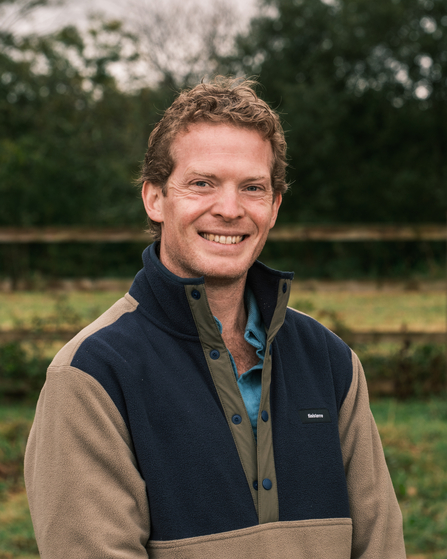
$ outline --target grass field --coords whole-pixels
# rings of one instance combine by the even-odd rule
[[[414,559],[447,559],[447,408],[445,400],[433,399],[423,402],[418,401],[402,403],[391,399],[372,402],[372,409],[379,427],[389,468],[404,518],[404,530],[408,557]],[[26,438],[33,414],[33,407],[20,405],[0,407],[0,559],[38,559],[22,478],[22,464]]]
[[[403,324],[410,331],[440,332],[446,328],[446,304],[445,295],[441,292],[422,292],[412,291],[399,293],[383,292],[334,292],[300,291],[294,289],[290,298],[290,305],[315,317],[332,327],[332,318],[322,315],[321,311],[336,313],[348,328],[355,330],[376,330],[399,331]],[[0,293],[0,329],[7,330],[15,327],[19,324],[27,325],[37,316],[43,319],[52,317],[55,312],[55,306],[62,301],[66,307],[73,309],[82,323],[87,323],[96,317],[122,296],[124,292],[110,291],[98,291],[96,292],[68,292],[58,297],[48,292],[24,292]]]
[[[391,399],[374,401],[372,407],[383,441],[387,460],[403,514],[408,557],[415,559],[447,559],[447,403],[440,399],[402,403]],[[290,305],[313,316],[332,328],[335,318],[351,330],[399,331],[403,324],[410,331],[436,332],[445,330],[446,318],[445,295],[441,292],[413,292],[397,293],[375,292],[325,292],[292,290]],[[23,483],[23,455],[27,436],[33,415],[33,407],[22,405],[0,407],[0,559],[38,559]],[[124,292],[112,291],[54,293],[36,292],[0,293],[0,331],[23,327],[39,328],[43,323],[59,326],[66,324],[74,328],[80,328],[95,318],[122,296]],[[46,346],[46,355],[54,354],[62,344],[58,342]],[[383,351],[390,352],[398,350],[383,344]]]
[[[0,406],[0,559],[38,559],[38,554],[31,522],[28,507],[23,481],[23,459],[26,441],[31,423],[34,415],[34,409],[30,406]]]
[[[37,292],[22,292],[0,293],[0,329],[5,330],[15,328],[19,324],[28,325],[36,317],[47,319],[53,316],[58,305],[62,302],[66,306],[74,309],[83,323],[87,323],[97,317],[115,302],[119,298],[123,296],[124,292],[92,291],[84,292],[80,291],[63,293]]]
[[[323,310],[336,313],[338,317],[349,329],[361,331],[375,330],[380,331],[399,331],[404,326],[410,331],[437,332],[445,330],[446,322],[446,295],[440,292],[423,293],[414,291],[397,293],[367,292],[301,292],[293,291],[291,297],[291,306],[311,315]],[[330,327],[332,318],[323,315],[316,318]]]

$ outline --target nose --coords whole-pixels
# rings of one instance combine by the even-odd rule
[[[238,188],[231,185],[226,185],[219,188],[211,211],[214,216],[223,218],[224,221],[231,221],[242,217],[244,213],[244,209]]]

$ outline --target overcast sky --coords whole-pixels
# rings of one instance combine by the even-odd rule
[[[14,29],[26,33],[35,31],[44,33],[49,32],[68,24],[74,24],[81,27],[85,25],[90,14],[100,12],[106,15],[107,19],[119,18],[125,20],[129,11],[129,2],[125,0],[65,0],[60,7],[42,8],[37,9],[25,19],[17,18],[16,9],[13,4],[10,9],[4,16],[4,21],[0,23],[1,27],[5,24],[10,25],[14,20]],[[220,0],[239,13],[243,23],[247,23],[255,11],[256,0]],[[143,9],[149,9],[152,3],[157,6],[170,4],[173,0],[131,0],[131,4],[140,4]],[[182,0],[190,3],[209,5],[218,0]]]
[[[12,0],[8,8],[0,4],[0,26],[18,34],[34,33],[45,34],[74,23],[79,29],[87,29],[90,15],[103,14],[105,20],[120,19],[140,38],[139,53],[139,61],[134,64],[112,64],[109,68],[123,87],[139,87],[139,85],[156,83],[166,70],[181,81],[187,74],[205,76],[214,70],[206,62],[206,42],[211,33],[215,38],[219,54],[227,54],[232,45],[232,37],[246,29],[250,19],[255,13],[257,0],[59,0],[61,5],[35,9],[24,17],[20,15],[17,8],[30,0]],[[128,79],[131,73],[134,78]]]

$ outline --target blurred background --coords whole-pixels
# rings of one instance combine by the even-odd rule
[[[408,557],[447,559],[446,247],[447,241],[447,10],[446,0],[299,0],[88,0],[0,0],[0,558],[38,558],[27,508],[22,476],[23,451],[37,396],[44,381],[46,366],[63,343],[125,293],[141,264],[141,253],[150,241],[138,187],[134,185],[152,128],[180,89],[219,74],[254,77],[259,81],[258,94],[280,112],[288,144],[290,191],[285,195],[277,223],[260,258],[270,266],[296,271],[290,305],[316,317],[350,343],[362,359],[393,482],[403,511]]]
[[[281,113],[289,147],[289,177],[292,187],[281,208],[278,224],[446,224],[447,198],[447,12],[444,0],[343,0],[279,0],[241,5],[231,0],[198,1],[113,0],[69,3],[56,0],[2,0],[0,31],[0,148],[0,227],[131,227],[141,231],[146,221],[138,190],[133,184],[154,123],[179,90],[218,73],[259,77],[259,94]],[[333,241],[268,244],[265,257],[272,265],[294,269],[299,278],[443,278],[445,269],[445,243],[420,236],[421,241],[404,241],[340,243]],[[43,277],[131,277],[140,265],[141,247],[133,243],[120,246],[92,244],[30,243],[1,245],[2,278],[14,281]]]

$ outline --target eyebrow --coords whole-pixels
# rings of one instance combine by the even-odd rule
[[[251,181],[255,182],[261,180],[270,180],[270,175],[261,175],[259,176],[249,177],[249,178],[245,180],[250,181]]]
[[[209,178],[218,178],[214,174],[192,169],[191,171],[188,171],[188,174],[191,175],[198,175]]]
[[[215,179],[218,178],[215,174],[193,169],[187,174],[194,174],[209,178]],[[271,179],[270,175],[261,175],[257,176],[249,177],[245,179],[244,178],[244,182],[255,182],[261,180],[269,180]]]

